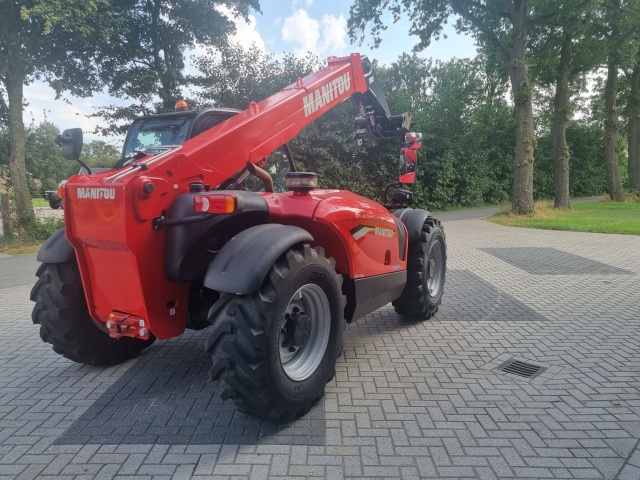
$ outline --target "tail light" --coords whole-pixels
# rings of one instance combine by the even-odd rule
[[[194,210],[197,212],[217,214],[230,214],[235,212],[238,208],[238,201],[236,195],[228,194],[210,194],[206,195],[198,195],[194,197]]]

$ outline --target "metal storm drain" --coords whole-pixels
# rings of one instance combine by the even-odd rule
[[[509,360],[501,365],[498,370],[511,374],[516,375],[530,379],[534,378],[547,369],[544,367],[528,363],[516,360]]]

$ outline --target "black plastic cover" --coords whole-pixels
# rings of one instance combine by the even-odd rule
[[[395,216],[401,221],[402,221],[406,228],[409,236],[409,243],[410,245],[419,239],[424,224],[427,218],[432,217],[431,213],[425,210],[408,208],[397,210],[392,214]]]
[[[287,249],[296,244],[314,240],[310,233],[298,227],[275,224],[266,224],[253,227],[243,231],[230,240],[215,258],[209,267],[203,284],[208,288],[222,292],[238,294],[248,294],[256,292],[260,287],[269,271],[276,261]]]
[[[229,239],[246,229],[266,222],[269,214],[267,203],[261,196],[253,192],[239,191],[224,191],[237,195],[241,210],[231,215],[216,215],[204,221],[167,226],[167,235],[165,253],[165,274],[170,281],[187,281],[202,280],[205,276],[208,266]],[[176,199],[170,209],[168,218],[172,220],[202,215],[194,210],[194,196],[203,195],[209,192],[183,194]]]
[[[40,249],[37,255],[37,261],[50,264],[61,263],[75,258],[75,252],[72,246],[65,236],[64,227],[58,230],[46,240]]]
[[[401,296],[407,281],[407,270],[364,278],[356,279],[344,278],[343,290],[347,296],[347,303],[344,314],[345,320],[349,323],[365,316]]]

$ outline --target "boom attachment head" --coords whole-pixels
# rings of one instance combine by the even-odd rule
[[[370,138],[401,137],[410,129],[411,117],[408,113],[398,115],[391,115],[386,99],[371,63],[366,56],[361,56],[362,65],[368,90],[363,93],[354,93],[351,98],[358,105],[359,115],[354,122],[355,133],[353,138],[359,145],[363,139]]]

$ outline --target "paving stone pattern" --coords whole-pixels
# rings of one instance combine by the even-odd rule
[[[485,248],[481,250],[493,255],[502,260],[533,275],[561,275],[626,274],[632,274],[632,272],[605,264],[600,262],[552,248],[538,247],[518,247],[514,248]]]
[[[189,332],[178,339],[160,343],[150,349],[85,412],[55,443],[60,444],[80,444],[161,443],[170,445],[193,444],[272,444],[325,445],[325,423],[323,402],[319,402],[309,415],[290,424],[276,424],[236,411],[231,401],[223,402],[219,395],[218,382],[210,382],[207,375],[212,362],[204,351],[204,343],[208,332]]]
[[[210,361],[204,352],[204,342],[207,335],[205,331],[190,332],[177,339],[155,345],[98,399],[55,443],[60,444],[86,444],[155,443],[159,441],[166,444],[268,444],[325,445],[324,401],[319,403],[309,415],[291,424],[277,425],[236,411],[232,403],[221,401],[216,383],[209,382],[207,377]],[[449,270],[447,303],[438,314],[438,319],[454,318],[459,321],[473,321],[491,319],[532,321],[544,318],[508,295],[498,291],[468,270]]]
[[[77,365],[60,357],[39,340],[37,329],[30,321],[29,284],[0,289],[0,480],[39,478],[213,478],[218,479],[301,478],[487,478],[612,478],[640,479],[640,237],[504,228],[475,219],[445,223],[449,249],[449,271],[443,307],[434,320],[420,323],[406,322],[387,306],[349,326],[345,332],[344,353],[337,366],[336,378],[328,385],[324,402],[285,435],[285,429],[260,436],[264,424],[232,414],[225,427],[215,425],[232,410],[222,404],[215,420],[202,412],[216,409],[215,386],[202,381],[207,372],[198,349],[206,332],[192,334],[153,346],[147,355],[118,367],[100,368]],[[611,267],[580,272],[527,271],[486,251],[486,249],[550,249]],[[132,418],[133,411],[149,412],[152,405],[158,406],[157,421],[161,429],[149,443],[136,443],[116,437],[113,420]],[[245,430],[234,444],[222,439],[216,444],[196,439],[193,430],[185,430],[184,443],[179,443],[180,428],[194,428],[193,420],[213,422],[210,435],[240,423]],[[501,372],[498,367],[511,358],[545,367],[546,371],[531,380]],[[150,427],[148,420],[124,428]],[[322,438],[321,444],[309,445],[311,436]]]

